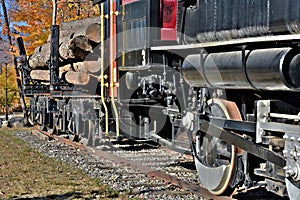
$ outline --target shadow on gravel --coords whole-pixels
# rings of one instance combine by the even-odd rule
[[[51,195],[43,197],[29,197],[31,195],[28,195],[28,197],[13,197],[12,199],[15,200],[40,200],[57,199],[67,199],[78,198],[89,199],[93,199],[94,197],[87,198],[82,196],[87,196],[82,193],[72,192],[73,193],[68,193],[60,195]]]
[[[255,199],[260,200],[289,200],[289,198],[288,197],[284,197],[284,198],[270,192],[266,191],[266,189],[262,188],[259,188],[251,190],[246,193],[242,193],[234,195],[233,194],[233,198],[240,200],[251,200]]]

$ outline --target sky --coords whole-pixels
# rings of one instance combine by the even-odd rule
[[[7,62],[7,57],[9,57],[6,52],[9,50],[9,45],[7,39],[2,33],[2,29],[4,26],[4,20],[2,4],[1,2],[0,7],[0,18],[1,22],[0,31],[0,66],[2,62]],[[9,10],[12,6],[12,4],[14,0],[5,0],[6,9]],[[10,25],[12,28],[13,24],[13,23],[11,23]]]

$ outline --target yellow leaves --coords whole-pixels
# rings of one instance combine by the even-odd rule
[[[14,67],[10,65],[8,65],[8,69],[7,73],[8,75],[7,79],[8,85],[8,104],[11,105],[14,101],[18,100],[17,83],[16,85],[15,76],[16,76],[15,73]],[[6,67],[4,66],[2,66],[2,74],[0,74],[0,110],[5,104],[5,92],[4,87],[5,89],[6,75]]]
[[[52,1],[46,0],[15,0],[16,6],[9,12],[12,23],[14,22],[15,29],[23,35],[25,35],[23,38],[27,47],[26,49],[28,54],[31,54],[36,47],[42,44],[47,42],[48,37],[52,20]],[[77,3],[80,1],[74,0],[58,0],[57,11],[58,23],[67,21],[80,19],[89,17],[99,15],[99,11],[97,7],[92,5],[92,1],[85,1],[81,3]]]

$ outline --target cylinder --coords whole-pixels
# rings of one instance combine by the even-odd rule
[[[291,48],[274,48],[270,49],[262,49],[247,51],[243,54],[242,51],[225,52],[219,53],[189,55],[184,61],[182,67],[183,76],[187,83],[193,87],[208,87],[232,89],[252,89],[278,91],[293,90],[300,88],[300,72],[299,68],[300,60],[299,52]]]
[[[242,51],[238,52],[215,53],[208,55],[204,62],[205,70],[205,76],[207,80],[213,87],[222,88],[237,88],[246,89],[251,88],[251,83],[250,85],[248,81],[246,75],[245,70],[243,66]]]
[[[251,82],[255,89],[266,90],[286,90],[293,89],[287,85],[286,81],[286,77],[284,77],[283,70],[288,70],[289,65],[291,61],[291,57],[296,56],[290,54],[294,54],[292,48],[275,48],[271,49],[264,49],[252,51],[247,59],[246,66],[247,74]]]
[[[300,54],[294,56],[290,63],[289,64],[289,68],[285,68],[285,70],[283,72],[283,76],[286,77],[286,83],[291,87],[296,88],[300,88],[300,64],[299,66],[300,60]]]

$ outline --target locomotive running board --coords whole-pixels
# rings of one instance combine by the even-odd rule
[[[300,42],[300,34],[296,34],[292,35],[285,35],[271,36],[253,37],[237,39],[230,40],[226,41],[208,42],[192,44],[183,45],[179,45],[161,46],[151,47],[152,52],[153,51],[164,51],[189,50],[203,48],[217,47],[224,46],[238,46],[247,44],[264,43],[280,42],[289,41]]]
[[[200,131],[202,132],[218,138],[224,141],[228,144],[233,145],[242,149],[256,156],[273,163],[281,167],[285,167],[286,166],[286,162],[283,156],[272,151],[268,149],[254,143],[242,137],[235,133],[228,131],[227,131],[212,124],[206,121],[201,121],[200,124]]]

